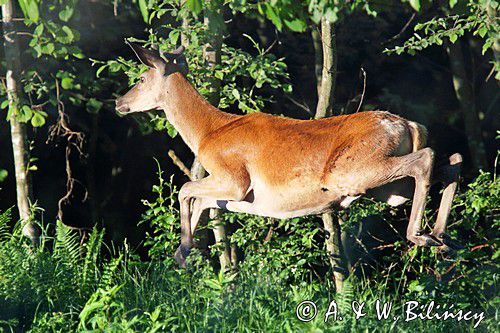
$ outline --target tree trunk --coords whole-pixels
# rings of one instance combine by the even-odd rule
[[[213,68],[221,63],[221,56],[222,38],[224,25],[223,14],[223,2],[219,0],[213,1],[207,0],[204,18],[204,23],[207,27],[210,35],[209,41],[205,46],[203,51],[205,59],[210,67]],[[226,230],[222,221],[218,219],[219,209],[210,209],[209,217],[214,221],[215,225],[213,231],[215,238],[217,244],[223,243],[223,249],[219,256],[220,265],[223,271],[227,270],[231,268],[231,250],[226,238]],[[208,96],[208,100],[213,106],[218,106],[220,98],[220,88],[221,82],[216,78],[211,78],[212,94]]]
[[[475,105],[473,89],[467,77],[461,40],[457,40],[454,44],[448,44],[447,48],[453,79],[453,83],[456,96],[460,104],[462,110],[465,128],[465,132],[467,137],[470,154],[475,168],[480,169],[486,167],[486,156],[484,144],[482,138],[481,127]]]
[[[320,36],[322,47],[320,48],[315,47],[316,53],[322,52],[322,56],[316,55],[316,64],[318,84],[318,102],[315,115],[315,118],[320,118],[332,115],[333,103],[337,70],[337,54],[335,38],[334,24],[329,22],[325,19],[322,19]],[[334,280],[337,292],[342,292],[343,288],[343,282],[345,278],[341,249],[341,232],[339,220],[330,213],[324,213],[322,216],[324,227],[327,234],[325,239],[326,247],[331,267],[333,272]],[[316,37],[313,32],[313,39]]]
[[[19,89],[18,85],[20,73],[20,54],[17,39],[16,31],[13,20],[13,2],[9,0],[2,7],[2,16],[4,39],[4,46],[6,61],[6,80],[9,105],[9,109],[12,110],[10,121],[12,146],[14,159],[17,197],[17,204],[20,218],[24,224],[22,231],[24,235],[28,237],[36,244],[39,233],[30,218],[31,185],[28,171],[29,151],[27,143],[26,125],[18,121],[16,117],[19,98]]]
[[[318,98],[321,94],[321,84],[323,64],[323,57],[322,52],[323,52],[321,32],[319,26],[314,26],[311,31],[311,35],[315,54],[315,73],[317,88],[317,92]]]
[[[316,110],[315,118],[320,118],[330,116],[332,113],[336,77],[337,73],[337,59],[336,38],[334,28],[334,24],[329,22],[324,17],[321,22],[322,59],[321,78],[321,82],[318,84],[319,86],[318,102]],[[316,60],[321,59],[316,55]],[[318,63],[315,67],[318,68]]]

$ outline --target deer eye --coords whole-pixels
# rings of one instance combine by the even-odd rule
[[[145,79],[142,75],[140,78],[140,82],[143,83],[145,82]]]

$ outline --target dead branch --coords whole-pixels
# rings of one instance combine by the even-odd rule
[[[168,153],[168,155],[171,159],[174,164],[175,165],[191,180],[193,180],[193,176],[192,176],[191,172],[186,166],[179,158],[175,153],[173,150],[169,150]]]
[[[66,117],[64,105],[60,98],[60,92],[59,81],[55,79],[56,92],[58,116],[58,121],[54,125],[50,127],[48,138],[46,142],[55,141],[56,138],[60,137],[66,139],[65,160],[66,167],[65,168],[67,180],[66,183],[66,194],[58,200],[58,210],[57,217],[59,221],[64,224],[63,221],[63,205],[69,201],[74,189],[75,182],[82,184],[72,177],[72,171],[70,161],[70,157],[72,149],[76,149],[81,158],[86,156],[83,152],[84,133],[73,131],[69,126]],[[82,202],[85,202],[88,196],[88,193],[84,186],[85,192]],[[73,229],[82,229],[68,226]]]
[[[358,107],[356,111],[356,113],[360,110],[363,103],[366,89],[366,74],[365,70],[361,67],[361,72],[363,76],[363,88],[362,93]]]

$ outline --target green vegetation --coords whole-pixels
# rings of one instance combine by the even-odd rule
[[[178,214],[173,201],[175,189],[162,179],[160,171],[160,181],[152,190],[156,195],[156,202],[144,202],[148,207],[142,222],[151,224],[154,232],[148,236],[149,258],[142,261],[126,242],[107,247],[103,242],[104,231],[95,228],[83,238],[58,222],[54,231],[45,226],[40,247],[34,248],[21,236],[19,224],[10,232],[11,209],[0,214],[0,324],[4,331],[19,330],[34,332],[70,331],[143,332],[176,331],[180,332],[199,331],[319,332],[328,331],[472,331],[477,320],[467,322],[428,320],[416,320],[394,324],[391,318],[380,322],[376,318],[375,301],[393,301],[393,315],[403,315],[403,303],[410,300],[426,303],[434,301],[438,304],[455,304],[456,308],[484,312],[484,318],[478,326],[478,331],[491,332],[498,330],[497,310],[499,305],[498,288],[499,225],[500,183],[489,173],[483,173],[460,193],[454,204],[452,236],[463,244],[465,249],[446,254],[429,249],[408,246],[404,241],[393,242],[391,252],[378,263],[375,271],[364,276],[350,276],[342,294],[335,293],[329,272],[323,276],[318,275],[318,267],[328,266],[321,244],[309,241],[324,231],[312,221],[281,221],[275,226],[271,241],[264,240],[265,224],[261,218],[235,218],[246,223],[230,238],[245,252],[245,259],[237,272],[223,273],[214,268],[210,258],[197,251],[190,258],[188,270],[178,269],[170,256],[178,243]],[[313,300],[318,306],[318,317],[310,322],[300,322],[295,315],[296,306],[303,300]],[[332,316],[325,324],[324,316],[332,299],[336,302],[342,321],[334,321]],[[351,308],[352,300],[365,303],[366,316],[355,321]],[[363,209],[355,208],[351,216],[354,220],[363,214]],[[228,222],[236,217],[226,214]]]

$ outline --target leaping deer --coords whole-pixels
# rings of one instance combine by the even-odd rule
[[[373,111],[313,120],[296,120],[260,113],[241,116],[223,112],[208,103],[186,79],[187,67],[182,46],[173,52],[162,54],[130,43],[140,61],[149,68],[131,90],[116,100],[116,110],[123,114],[161,109],[210,175],[205,178],[184,184],[179,193],[181,228],[181,243],[174,257],[185,268],[186,259],[193,245],[193,235],[203,209],[216,208],[277,218],[289,218],[321,213],[334,209],[346,208],[355,200],[364,194],[385,201],[395,207],[414,197],[406,236],[408,240],[420,246],[445,246],[445,231],[448,217],[457,186],[462,158],[458,153],[451,155],[444,165],[434,169],[434,151],[426,146],[427,132],[424,126],[387,112]],[[434,180],[444,183],[444,190],[435,226],[430,234],[422,234],[420,226],[433,173]],[[194,199],[192,210],[190,203]]]

